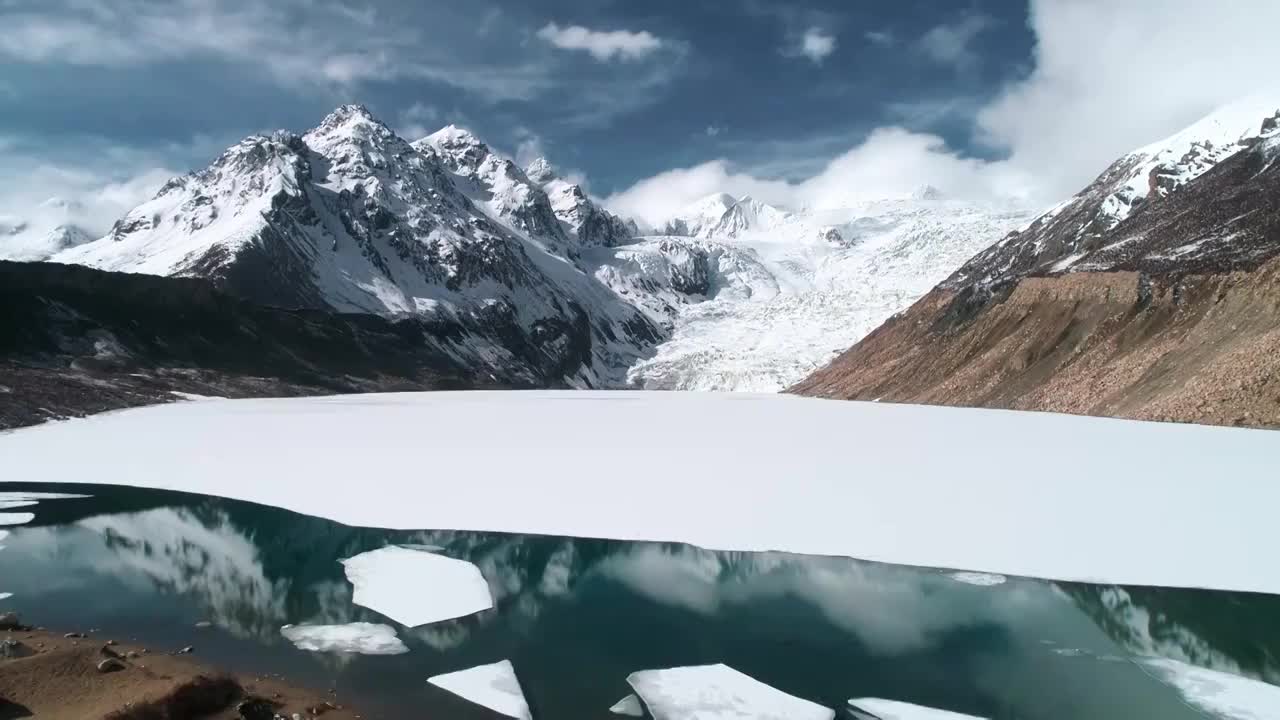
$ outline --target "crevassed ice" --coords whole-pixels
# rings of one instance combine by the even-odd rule
[[[628,681],[656,720],[832,720],[835,715],[833,710],[783,692],[723,664],[640,671],[629,676]]]
[[[360,622],[338,625],[286,625],[281,628],[281,634],[301,650],[319,652],[335,652],[374,655],[395,655],[409,652],[409,648],[399,639],[394,628],[386,625]]]
[[[474,703],[516,720],[532,720],[532,716],[513,667],[508,659],[493,664],[479,666],[430,678],[428,682]]]
[[[353,602],[382,614],[406,626],[413,627],[465,616],[491,608],[493,603],[488,584],[477,567],[468,562],[428,552],[395,546],[378,549],[342,561],[347,578],[354,585]]]

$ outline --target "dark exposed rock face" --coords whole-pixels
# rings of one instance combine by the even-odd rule
[[[792,390],[800,394],[840,398],[1042,410],[1160,420],[1280,427],[1280,186],[1280,137],[1273,135],[1244,141],[1242,149],[1175,187],[1156,178],[1154,191],[1117,223],[1109,224],[1104,206],[1115,192],[1110,180],[1133,169],[1121,162],[1112,167],[1074,203],[976,256],[939,287]]]
[[[281,396],[329,393],[555,385],[565,369],[532,347],[523,361],[511,355],[488,364],[460,360],[457,350],[471,331],[460,326],[411,318],[394,321],[379,316],[267,307],[223,293],[204,280],[112,273],[59,264],[0,262],[0,430],[45,420],[176,399],[174,392],[230,397]]]

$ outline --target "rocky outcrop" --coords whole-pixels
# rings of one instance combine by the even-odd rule
[[[796,393],[825,397],[1052,411],[1142,419],[1280,428],[1280,205],[1280,140],[1270,113],[1257,121],[1262,133],[1240,139],[1229,152],[1211,143],[1194,142],[1175,166],[1151,160],[1163,155],[1139,152],[1120,160],[1084,193],[982,253],[905,312],[889,320],[854,347],[792,389]],[[1142,163],[1179,182],[1154,181],[1143,199],[1116,213],[1116,178],[1129,178]],[[1216,160],[1209,168],[1206,152]]]
[[[374,315],[342,314],[320,310],[287,310],[260,305],[220,292],[206,280],[104,272],[74,265],[0,262],[0,430],[47,420],[177,399],[182,394],[233,397],[284,396],[355,392],[545,386],[552,379],[509,355],[485,359],[465,354],[469,331],[462,326],[412,317],[393,320]]]
[[[838,398],[1049,411],[1155,420],[1280,427],[1280,259],[1251,272],[1190,275],[1175,280],[1133,272],[1085,273],[1022,279],[1005,297],[989,300],[938,288],[905,313],[890,320],[831,364],[792,389],[799,394]]]

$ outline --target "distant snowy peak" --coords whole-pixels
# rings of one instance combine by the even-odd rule
[[[732,205],[715,224],[703,231],[707,238],[733,238],[744,232],[751,230],[768,230],[778,227],[790,219],[790,214],[746,195]]]
[[[1280,136],[1280,98],[1255,96],[1226,105],[1176,134],[1123,155],[1080,193],[1049,210],[1019,232],[1012,234],[972,259],[943,283],[944,287],[957,288],[973,284],[994,284],[1036,273],[1053,273],[1071,270],[1079,260],[1103,248],[1113,231],[1142,208],[1173,195],[1225,161],[1261,142]]]
[[[789,213],[748,196],[739,199],[725,193],[716,193],[691,204],[666,223],[663,229],[666,235],[679,235],[709,239],[732,239],[749,230],[766,230],[775,228],[791,218]]]
[[[29,261],[45,261],[57,253],[92,241],[95,237],[78,222],[84,217],[85,209],[80,203],[55,197],[42,202],[32,210],[29,217],[0,216],[0,260]]]

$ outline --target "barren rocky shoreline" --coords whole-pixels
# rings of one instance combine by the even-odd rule
[[[23,625],[14,613],[0,614],[0,719],[35,717],[52,720],[84,720],[100,718],[112,720],[276,720],[309,720],[320,717],[330,720],[358,720],[362,716],[346,706],[332,693],[293,687],[281,678],[247,676],[207,666],[198,661],[198,648],[162,650],[96,636],[90,632],[60,632]]]

